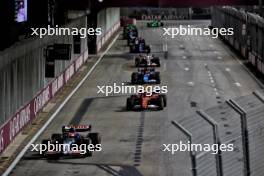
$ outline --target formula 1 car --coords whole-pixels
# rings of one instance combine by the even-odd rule
[[[134,45],[137,38],[137,34],[136,36],[135,34],[131,32],[128,34],[127,41],[127,46],[131,46]]]
[[[150,53],[151,51],[151,50],[149,45],[146,45],[145,40],[141,38],[137,38],[134,40],[134,44],[130,45],[130,53]]]
[[[143,93],[136,95],[131,95],[128,99],[127,97],[127,102],[126,104],[127,110],[134,110],[138,109],[142,110],[153,109],[163,110],[167,103],[166,96],[167,95],[160,94],[153,92],[151,96],[148,96],[147,93]]]
[[[140,68],[139,67],[138,72],[133,72],[131,76],[131,83],[134,84],[149,84],[153,83],[156,84],[160,84],[160,73],[155,71],[155,69],[153,68]]]
[[[96,146],[101,143],[101,138],[99,133],[92,133],[90,132],[85,135],[80,134],[80,132],[84,132],[91,131],[91,125],[71,125],[69,126],[63,126],[62,129],[62,133],[56,133],[52,134],[50,139],[44,139],[41,143],[47,146],[48,146],[48,143],[53,144],[63,144],[63,146],[67,146],[56,150],[48,150],[48,148],[42,153],[42,155],[48,157],[52,157],[57,156],[55,157],[64,156],[92,156],[92,151],[87,147],[85,151],[81,151],[80,146],[83,144],[87,145],[93,144],[95,150]],[[72,146],[73,146],[74,143],[80,150],[73,150]]]
[[[147,23],[147,27],[160,27],[164,26],[164,23],[159,20],[154,20],[152,21]]]
[[[159,58],[154,56],[155,55],[149,56],[151,55],[139,55],[139,57],[136,57],[135,60],[135,66],[138,67],[160,67],[160,60]]]
[[[133,36],[134,37],[138,37],[138,31],[136,26],[132,24],[130,24],[126,25],[123,29],[123,38],[125,39],[129,39],[129,37]]]

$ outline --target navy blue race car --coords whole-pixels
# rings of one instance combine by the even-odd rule
[[[136,72],[132,73],[131,78],[131,83],[134,84],[160,84],[160,73],[155,71],[155,69],[153,68],[140,68],[139,67],[138,72]]]
[[[141,38],[135,38],[133,41],[132,45],[130,45],[130,53],[150,53],[151,51],[150,46],[148,45],[146,45],[145,40]]]
[[[91,131],[91,125],[71,125],[69,126],[63,126],[62,129],[62,133],[58,133],[52,134],[51,138],[49,139],[45,139],[42,141],[42,145],[46,145],[47,146],[51,144],[59,144],[64,147],[62,148],[57,148],[52,150],[48,150],[48,148],[41,153],[43,156],[49,157],[53,157],[66,156],[64,155],[71,156],[92,156],[92,151],[90,146],[90,148],[86,147],[86,151],[82,151],[80,147],[81,145],[85,144],[85,146],[87,146],[91,145],[95,148],[92,150],[97,151],[98,145],[98,144],[101,145],[101,138],[99,133],[89,133],[85,135],[82,135],[81,132]],[[73,149],[73,147],[74,146],[77,148]]]

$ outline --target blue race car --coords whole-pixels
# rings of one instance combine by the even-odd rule
[[[155,69],[153,68],[140,68],[139,67],[138,72],[136,72],[132,73],[131,78],[131,83],[134,84],[160,84],[160,73],[155,71]]]
[[[127,43],[128,46],[134,45],[136,40],[137,40],[138,34],[137,32],[133,31],[130,31],[128,32]]]
[[[63,148],[57,148],[52,150],[48,150],[48,148],[47,148],[40,154],[46,157],[53,157],[66,156],[64,155],[71,156],[92,156],[92,152],[91,148],[86,148],[86,152],[81,150],[81,145],[91,146],[92,145],[94,147],[93,150],[96,151],[100,144],[101,147],[101,138],[99,133],[89,133],[85,135],[80,134],[80,132],[90,131],[91,129],[91,125],[71,125],[69,126],[63,126],[62,129],[62,133],[58,133],[52,134],[51,138],[50,139],[46,139],[42,141],[42,145],[46,145],[47,146],[52,144],[56,145],[60,144],[59,145],[63,146]],[[73,146],[77,148],[74,149]]]
[[[133,43],[129,45],[130,47],[130,53],[150,53],[151,51],[150,46],[148,45],[146,45],[145,40],[141,38],[136,38],[131,42]]]

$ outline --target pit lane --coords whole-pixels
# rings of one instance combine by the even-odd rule
[[[144,37],[154,53],[160,57],[162,66],[158,69],[161,73],[161,79],[162,85],[168,85],[167,107],[162,111],[129,112],[125,111],[126,95],[118,95],[106,97],[97,94],[97,85],[112,85],[116,83],[129,82],[131,73],[137,69],[126,66],[134,63],[133,56],[128,53],[128,48],[124,48],[126,41],[119,38],[97,67],[66,105],[36,142],[41,142],[42,139],[47,138],[53,133],[60,132],[62,125],[73,124],[91,124],[94,131],[102,133],[102,152],[95,153],[93,157],[87,158],[71,158],[55,160],[49,160],[36,157],[34,153],[29,151],[18,164],[11,175],[49,175],[65,176],[69,175],[128,176],[136,176],[191,175],[191,163],[188,152],[178,152],[174,155],[162,152],[162,143],[178,143],[186,140],[183,134],[170,124],[170,120],[176,120],[193,113],[198,109],[211,107],[220,103],[227,99],[248,94],[260,87],[254,80],[234,58],[236,56],[218,39],[213,39],[208,36],[179,36],[173,39],[162,37],[163,32],[162,28],[146,28],[146,23],[139,22],[139,35]],[[174,21],[173,26],[187,23],[202,27],[208,25],[210,21]],[[165,61],[162,49],[163,43],[168,45],[168,57]]]

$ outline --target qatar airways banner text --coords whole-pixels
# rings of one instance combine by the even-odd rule
[[[185,1],[179,0],[135,0],[131,1],[117,0],[108,0],[100,3],[100,7],[102,8],[113,7],[156,7],[160,8],[165,7],[163,8],[170,7],[168,8],[179,7],[202,7],[215,6],[220,5],[218,6],[223,6],[230,5],[228,6],[243,5],[259,5],[260,1],[258,0],[183,0]]]

